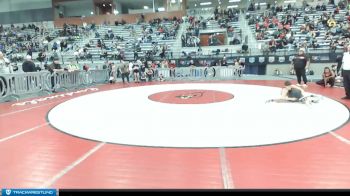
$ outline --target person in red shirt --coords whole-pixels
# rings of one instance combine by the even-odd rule
[[[288,32],[290,28],[290,24],[288,22],[285,26],[284,24],[284,30],[285,28]]]
[[[260,30],[260,26],[259,23],[256,23],[256,30]]]
[[[273,37],[271,41],[269,41],[269,48],[271,52],[276,52],[276,43],[275,38],[274,40]]]

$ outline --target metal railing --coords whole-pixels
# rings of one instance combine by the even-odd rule
[[[6,101],[14,99],[17,100],[26,95],[34,94],[34,95],[42,93],[49,94],[53,92],[64,91],[80,88],[107,82],[109,78],[109,70],[91,70],[89,71],[78,71],[68,72],[64,71],[51,73],[47,71],[26,73],[6,74],[0,74],[0,102]]]
[[[182,67],[173,69],[165,68],[161,68],[157,69],[158,75],[162,75],[165,79],[176,80],[217,80],[238,79],[244,71],[244,67],[237,66],[222,67],[217,66],[213,67]]]
[[[106,83],[109,81],[111,74],[114,76],[118,75],[116,72],[114,73],[107,69],[105,70],[77,71],[69,72],[57,72],[51,73],[47,71],[29,73],[9,74],[0,74],[0,102],[14,100],[18,100],[28,95],[32,95],[37,96],[41,93],[50,94],[54,92],[72,90],[87,87],[93,85]],[[153,79],[158,80],[162,79],[169,80],[222,80],[229,79],[227,80],[238,79],[244,71],[244,67],[238,67],[230,66],[228,67],[191,67],[169,68],[159,68],[154,70],[155,74]]]

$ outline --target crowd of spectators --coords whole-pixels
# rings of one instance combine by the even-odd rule
[[[334,51],[338,48],[344,47],[345,43],[349,42],[350,34],[349,22],[350,20],[349,11],[346,11],[345,15],[341,13],[342,9],[345,13],[345,1],[340,1],[336,6],[333,1],[329,1],[327,6],[325,3],[320,3],[316,6],[310,6],[304,1],[302,9],[293,7],[289,3],[287,7],[277,6],[268,6],[268,9],[264,13],[258,14],[247,14],[247,18],[249,21],[249,25],[255,25],[256,39],[259,40],[268,40],[268,48],[270,52],[275,52],[279,49],[286,49],[291,50],[295,48],[311,48],[313,49],[326,48]],[[332,9],[327,9],[328,7]]]
[[[181,36],[182,46],[185,47],[197,47],[201,45],[200,40],[200,29],[206,30],[210,23],[216,23],[221,29],[225,29],[227,33],[228,37],[232,37],[233,38],[230,44],[241,44],[241,31],[236,29],[230,24],[233,22],[238,22],[239,18],[239,10],[230,8],[228,9],[219,9],[219,7],[216,7],[212,16],[208,18],[204,18],[203,16],[190,16],[186,19],[189,25],[185,33]],[[209,45],[221,45],[215,35],[212,35],[208,41]]]

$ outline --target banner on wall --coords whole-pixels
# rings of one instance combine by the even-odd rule
[[[289,56],[288,60],[289,58],[289,62],[293,62],[292,61],[294,58],[294,56]]]
[[[258,56],[232,56],[226,55],[228,64],[232,64],[234,59],[238,59],[244,62],[252,64],[258,63],[279,64],[290,64],[292,60],[293,60],[295,55],[270,56],[256,55]],[[329,62],[331,63],[335,63],[337,55],[341,55],[341,53],[326,53],[322,54],[309,54],[310,57],[312,61],[312,63],[325,63]],[[192,58],[187,58],[185,59],[176,59],[177,65],[178,66],[187,66],[191,59]],[[203,60],[205,60],[209,62],[220,60],[223,58],[221,57],[209,57],[207,58],[192,59],[196,61]]]
[[[266,57],[259,57],[259,62],[262,63],[266,61],[265,58]]]
[[[286,58],[283,56],[284,57],[279,57],[278,60],[280,63],[286,62],[285,61]]]
[[[255,63],[255,57],[250,57],[249,60],[250,63]]]

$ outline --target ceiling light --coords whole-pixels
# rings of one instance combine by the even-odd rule
[[[286,0],[288,1],[284,1],[284,3],[296,3],[296,0]]]
[[[239,6],[237,5],[230,5],[232,6],[227,6],[227,8],[237,8]]]
[[[204,3],[200,3],[200,5],[211,5],[213,3],[211,2],[202,2]]]
[[[165,11],[165,8],[164,7],[160,7],[159,6],[158,11]]]
[[[229,0],[230,3],[235,2],[240,2],[240,0]]]
[[[149,9],[149,7],[148,6],[144,6],[144,9]]]

